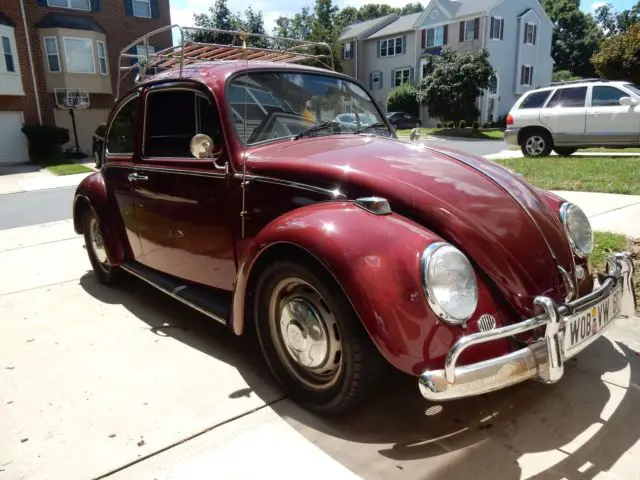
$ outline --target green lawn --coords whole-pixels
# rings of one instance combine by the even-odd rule
[[[524,158],[497,160],[495,161],[514,171],[523,174],[526,179],[536,185],[545,189],[630,194],[640,195],[640,155],[636,157],[563,157],[553,156],[534,159],[530,158]]]
[[[486,131],[482,130],[473,130],[469,128],[462,131],[458,129],[452,129],[420,128],[421,135],[448,136],[448,135],[463,138],[476,138],[496,140],[503,140],[504,136],[504,132],[501,130],[490,130]],[[400,129],[396,131],[397,135],[403,135],[407,136],[411,133],[411,129]]]
[[[627,246],[628,240],[626,236],[609,232],[594,232],[594,249],[591,258],[591,263],[594,269],[601,272],[604,272],[605,266],[605,262],[609,253],[624,251]]]
[[[43,159],[37,162],[39,164],[55,175],[69,175],[76,174],[93,172],[93,170],[85,165],[74,163],[73,160],[62,157],[57,158]]]

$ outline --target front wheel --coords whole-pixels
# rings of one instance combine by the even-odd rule
[[[577,149],[576,148],[562,147],[554,147],[554,152],[558,154],[560,156],[564,156],[566,157],[571,155],[577,151]]]
[[[529,157],[535,157],[548,156],[553,148],[552,140],[549,134],[543,131],[533,131],[524,135],[521,144],[521,149],[524,156]]]
[[[287,261],[274,263],[265,269],[257,283],[255,309],[256,332],[265,358],[273,374],[291,398],[310,409],[322,413],[340,414],[351,410],[368,398],[378,385],[383,383],[382,374],[387,365],[372,343],[346,297],[329,274],[323,270]]]
[[[89,209],[84,219],[84,229],[85,245],[89,258],[90,262],[99,281],[104,284],[112,284],[121,278],[122,271],[119,267],[110,265],[108,261],[105,245],[97,216]]]

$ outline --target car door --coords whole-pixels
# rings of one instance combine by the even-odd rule
[[[580,86],[578,87],[568,87],[558,88],[554,93],[540,113],[542,123],[548,127],[554,138],[554,142],[559,145],[566,144],[582,144],[586,141],[584,137],[586,126],[586,106],[587,86]]]
[[[232,235],[229,220],[231,209],[227,199],[227,181],[225,169],[219,169],[211,159],[194,158],[190,150],[190,142],[196,133],[208,134],[214,140],[214,151],[222,153],[216,164],[223,165],[227,160],[222,138],[218,114],[209,92],[198,90],[190,84],[177,84],[153,86],[144,93],[144,123],[141,158],[136,166],[137,177],[133,180],[137,207],[136,212],[142,248],[138,261],[146,266],[181,279],[225,290],[231,290],[235,274],[235,263]]]
[[[591,102],[587,109],[586,126],[586,133],[591,143],[607,145],[612,144],[622,144],[629,145],[638,143],[640,133],[640,107],[632,105],[620,105],[620,98],[630,96],[630,94],[614,86],[608,85],[593,85],[591,89]]]
[[[138,137],[134,134],[138,131],[141,105],[140,92],[136,91],[123,99],[112,116],[107,132],[104,153],[105,166],[102,170],[107,189],[110,194],[109,200],[120,215],[129,244],[131,254],[134,258],[141,254],[141,246],[135,212],[134,192],[131,183],[128,178],[134,168],[138,142]]]

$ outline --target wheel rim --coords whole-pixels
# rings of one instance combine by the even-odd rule
[[[540,155],[544,150],[546,146],[546,143],[543,137],[536,135],[530,136],[527,140],[525,144],[525,148],[528,154],[535,156]]]
[[[99,225],[96,218],[92,217],[90,221],[89,227],[90,239],[90,247],[95,257],[104,269],[107,267],[107,255],[106,250],[104,244],[103,237]]]
[[[281,280],[273,290],[269,305],[269,314],[270,332],[279,358],[288,371],[297,381],[314,390],[325,390],[335,385],[342,370],[342,348],[340,332],[335,317],[322,297],[310,284],[299,278],[292,277]]]

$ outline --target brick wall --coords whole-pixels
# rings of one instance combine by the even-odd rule
[[[83,15],[92,17],[105,30],[107,39],[107,51],[112,88],[115,96],[119,71],[118,58],[120,50],[137,38],[153,30],[170,24],[169,0],[158,0],[159,17],[148,19],[125,15],[124,0],[98,0],[99,11],[91,12],[41,6],[37,0],[23,0],[29,28],[32,54],[44,123],[54,124],[54,115],[55,101],[53,93],[47,93],[44,74],[44,63],[42,41],[34,25],[49,12]],[[20,0],[0,0],[0,9],[15,22],[16,42],[25,97],[7,96],[0,96],[0,110],[23,110],[26,123],[37,123],[35,95],[29,62],[23,21],[20,11]],[[92,106],[99,108],[109,107],[112,100],[109,95],[91,95]],[[168,30],[166,35],[151,42],[157,49],[171,45],[171,34]],[[132,81],[121,84],[121,92],[132,86]]]

